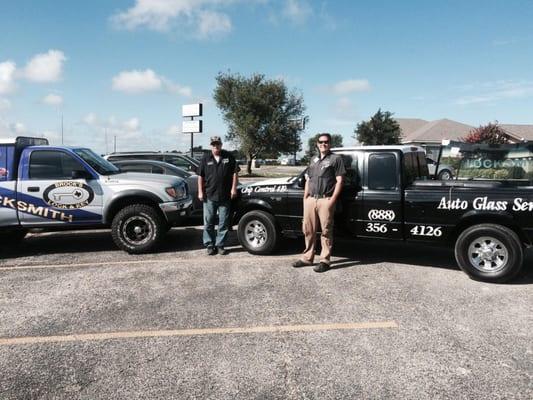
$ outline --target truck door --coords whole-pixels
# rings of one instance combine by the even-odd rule
[[[362,206],[356,226],[357,236],[395,239],[402,239],[402,194],[400,174],[400,155],[396,152],[380,152],[367,152],[364,157],[363,189],[361,193],[362,197]]]
[[[16,183],[14,171],[14,144],[9,145],[0,145],[0,224],[3,226],[9,226],[18,225],[18,221],[16,207],[13,203],[13,201],[16,197],[15,186]]]
[[[85,179],[91,176],[97,178],[92,171],[88,170],[82,161],[69,152],[60,150],[32,150],[30,156],[25,158],[23,172],[18,185],[19,215],[22,225],[33,225],[61,223],[83,224],[101,223],[102,219],[103,192],[98,179]],[[87,177],[73,179],[73,171],[77,171],[78,175]]]

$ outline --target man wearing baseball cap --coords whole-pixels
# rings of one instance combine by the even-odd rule
[[[222,139],[218,136],[210,137],[211,152],[204,154],[200,166],[198,181],[198,199],[203,202],[204,225],[203,236],[203,243],[207,250],[208,255],[214,255],[218,252],[221,255],[226,255],[225,243],[231,221],[231,200],[237,196],[237,176],[239,168],[234,157],[228,152],[222,149]],[[217,232],[215,232],[215,219],[218,211],[219,220]]]

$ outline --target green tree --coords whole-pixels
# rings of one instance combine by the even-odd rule
[[[506,133],[498,124],[497,120],[496,122],[481,126],[472,130],[468,133],[466,137],[462,138],[461,140],[468,143],[501,144],[509,143],[508,135]]]
[[[233,74],[229,73],[221,73],[216,77],[217,85],[214,92],[214,98],[217,105],[221,110],[224,118],[228,125],[227,139],[237,145],[247,158],[247,171],[250,175],[252,160],[262,153],[293,153],[301,150],[301,128],[292,121],[302,118],[305,108],[302,96],[288,90],[283,80],[268,80],[261,74],[253,74],[249,79],[239,74]]]
[[[311,158],[318,154],[317,142],[319,137],[322,133],[318,133],[308,139],[308,143],[306,151],[304,156],[301,160],[302,164],[307,164],[310,162]],[[339,134],[331,134],[332,139],[331,140],[331,148],[338,147],[343,147],[343,136]]]
[[[354,136],[358,142],[364,145],[386,145],[399,144],[401,141],[401,130],[397,121],[392,118],[392,113],[388,111],[382,112],[380,108],[372,117],[370,120],[359,123],[354,131],[355,135]]]

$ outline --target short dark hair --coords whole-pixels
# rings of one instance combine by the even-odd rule
[[[326,133],[319,133],[317,137],[317,141],[321,138],[319,137],[325,136],[327,137],[329,142],[331,143],[332,138],[330,133],[324,132]]]

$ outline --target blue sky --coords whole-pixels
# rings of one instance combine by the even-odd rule
[[[195,144],[206,145],[210,135],[226,133],[226,126],[212,98],[217,72],[227,71],[249,75],[256,72],[284,80],[288,86],[303,95],[310,121],[303,138],[321,131],[343,134],[345,144],[353,144],[353,131],[357,123],[368,118],[380,108],[393,112],[397,117],[431,119],[449,118],[476,126],[493,121],[510,124],[533,124],[533,1],[407,1],[212,0],[94,0],[86,2],[63,0],[3,0],[0,7],[0,137],[20,135],[45,135],[53,144],[61,143],[61,114],[63,118],[64,144],[89,146],[102,153],[113,148],[113,136],[117,137],[117,150],[187,150],[191,137],[180,133],[182,104],[200,102],[204,104],[204,133],[195,135]]]

